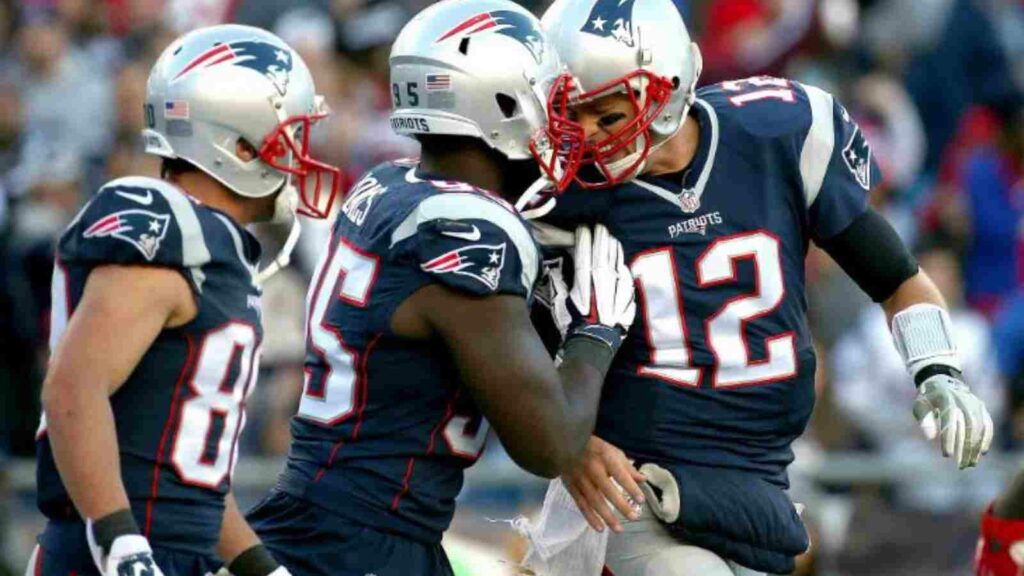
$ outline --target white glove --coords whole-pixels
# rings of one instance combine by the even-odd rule
[[[944,457],[954,456],[960,469],[976,466],[982,454],[987,453],[993,439],[994,427],[992,419],[982,401],[975,396],[963,381],[945,374],[938,374],[925,379],[918,388],[919,392],[914,404],[913,413],[926,436],[930,439],[940,438],[940,443]]]
[[[592,230],[585,226],[578,227],[575,233],[574,266],[573,287],[565,298],[566,284],[560,275],[552,276],[553,296],[553,313],[560,330],[565,332],[567,337],[582,335],[601,340],[616,350],[634,320],[636,307],[633,277],[625,263],[622,246],[609,232],[605,226],[598,224]]]
[[[95,543],[91,530],[87,532],[90,550],[95,564],[103,576],[165,576],[153,559],[152,551],[147,539],[143,536],[135,534],[124,535],[116,538],[111,545],[109,554],[104,556],[101,548]]]

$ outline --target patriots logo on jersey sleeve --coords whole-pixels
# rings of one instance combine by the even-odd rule
[[[159,249],[160,245],[166,234],[171,216],[138,209],[129,209],[120,211],[101,218],[85,230],[83,234],[83,238],[97,238],[112,237],[130,243],[140,251],[148,261],[152,261]]]
[[[287,90],[290,73],[293,67],[292,56],[288,50],[266,42],[254,40],[219,43],[196,57],[175,76],[174,81],[196,69],[201,68],[205,69],[220,65],[233,65],[251,69],[264,75],[273,83],[280,95],[284,96]]]
[[[460,34],[468,36],[483,32],[489,31],[507,36],[519,42],[529,50],[535,59],[539,63],[543,57],[544,49],[541,32],[530,18],[523,14],[508,10],[499,10],[479,14],[468,19],[457,25],[437,39],[438,43]]]
[[[634,47],[635,43],[633,31],[632,18],[633,7],[635,0],[597,0],[591,10],[590,14],[581,31],[602,37],[610,37],[630,47]]]
[[[449,251],[421,265],[421,269],[427,272],[438,274],[452,273],[473,278],[479,281],[492,291],[498,288],[505,257],[506,243],[498,245],[472,245]]]
[[[859,184],[866,190],[870,190],[871,178],[871,151],[870,146],[859,127],[855,127],[854,132],[849,142],[845,147],[843,151],[843,158],[847,166]]]

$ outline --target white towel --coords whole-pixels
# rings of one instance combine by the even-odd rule
[[[559,478],[550,482],[539,518],[534,522],[522,521],[515,524],[520,533],[528,538],[530,546],[521,565],[539,576],[600,576],[603,569],[609,530],[598,532],[591,528]]]

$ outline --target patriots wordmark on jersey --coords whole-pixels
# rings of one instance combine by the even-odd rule
[[[168,182],[142,177],[116,179],[100,189],[63,234],[58,246],[52,284],[51,347],[56,346],[83,293],[91,270],[109,264],[160,266],[179,271],[193,289],[199,314],[184,326],[162,331],[124,384],[110,399],[116,425],[123,482],[140,528],[153,543],[212,557],[219,535],[223,506],[235,460],[237,440],[245,421],[244,406],[255,385],[262,334],[260,319],[260,289],[253,279],[260,252],[256,239],[224,214],[199,203]],[[37,437],[38,464],[37,479],[39,508],[52,524],[81,523],[56,468],[46,430],[45,413]],[[84,527],[70,541],[58,530],[45,530],[39,541],[46,552],[71,556],[76,544],[84,544]],[[86,566],[93,564],[84,548]]]

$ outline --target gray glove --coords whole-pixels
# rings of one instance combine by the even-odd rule
[[[975,396],[961,379],[945,374],[938,374],[925,379],[918,388],[919,393],[914,404],[913,413],[926,436],[930,439],[940,438],[940,443],[944,457],[954,456],[960,469],[976,466],[982,454],[987,453],[993,439],[994,427],[992,419],[982,401]]]

